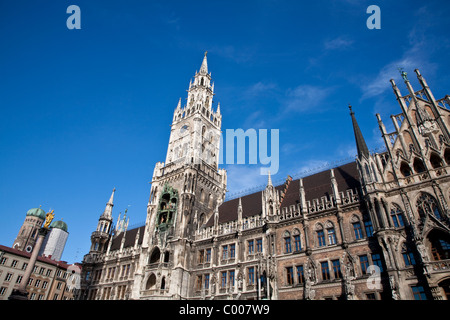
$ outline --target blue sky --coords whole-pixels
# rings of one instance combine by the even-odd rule
[[[2,0],[0,4],[0,150],[0,195],[2,226],[0,244],[11,246],[28,210],[41,205],[44,210],[55,209],[56,219],[62,219],[68,224],[70,235],[62,258],[70,263],[80,261],[90,247],[90,237],[114,187],[117,188],[113,213],[115,218],[127,208],[131,225],[144,223],[153,169],[156,162],[165,160],[172,116],[179,98],[186,98],[189,81],[200,67],[204,51],[208,51],[208,63],[215,85],[215,107],[220,101],[223,118],[222,129],[280,129],[280,170],[272,179],[280,181],[291,175],[321,167],[330,162],[351,160],[357,152],[347,105],[351,103],[369,148],[375,149],[383,146],[374,113],[380,113],[389,132],[393,130],[389,116],[400,112],[389,82],[392,77],[405,95],[407,91],[396,68],[403,67],[408,73],[413,87],[418,91],[419,85],[413,71],[418,67],[438,99],[449,93],[450,4],[442,1],[263,1],[136,1],[42,1]],[[228,189],[233,193],[264,184],[268,178],[259,174],[259,166],[224,165],[228,172]],[[73,3],[81,8],[81,30],[68,30],[66,8]],[[381,8],[381,30],[368,30],[366,8],[374,3]]]

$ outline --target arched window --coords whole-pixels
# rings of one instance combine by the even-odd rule
[[[403,176],[406,177],[411,175],[411,170],[409,166],[406,162],[402,162],[400,168],[400,170]]]
[[[316,227],[317,236],[318,246],[321,247],[326,245],[325,238],[324,229],[323,231],[323,226],[321,224],[317,224]]]
[[[433,153],[430,156],[430,162],[433,168],[438,168],[442,167],[442,161],[440,157],[437,154]]]
[[[417,209],[422,220],[425,219],[426,215],[429,214],[433,214],[437,219],[442,220],[442,216],[437,203],[436,199],[429,194],[427,193],[421,193],[421,194],[418,199],[416,205]]]
[[[291,237],[289,232],[287,231],[285,231],[284,236],[285,249],[285,253],[290,253],[292,252],[291,241]]]
[[[395,228],[404,227],[404,222],[403,213],[401,209],[397,204],[393,204],[391,209],[390,211],[390,215]]]
[[[198,226],[199,228],[202,227],[205,222],[205,215],[203,212],[200,216],[199,220],[198,221]]]
[[[205,194],[203,189],[201,189],[200,194],[200,201],[203,202],[205,201]]]
[[[209,193],[208,198],[208,207],[212,208],[213,204],[213,198],[211,193]]]
[[[158,263],[160,259],[160,251],[158,247],[155,247],[155,248],[152,253],[150,257],[149,263],[151,264],[154,263]]]
[[[366,163],[365,166],[364,166],[367,179],[368,179],[368,182],[371,182],[372,181],[370,172],[369,167]]]
[[[293,234],[294,241],[294,245],[295,251],[300,251],[301,249],[301,244],[300,231],[298,229],[294,229]]]
[[[415,158],[413,164],[414,170],[416,173],[420,173],[425,171],[425,167],[422,160],[418,159],[420,158]]]
[[[160,287],[163,291],[165,288],[165,277],[163,277],[161,281],[161,287]]]
[[[155,274],[152,273],[149,277],[146,284],[146,290],[148,290],[153,289],[156,285],[156,278]]]
[[[444,155],[445,163],[446,161],[447,165],[450,165],[450,149],[446,149]]]
[[[168,263],[170,258],[170,254],[167,250],[164,254],[164,263]]]
[[[356,222],[355,220],[357,219],[353,219],[352,227],[354,232],[355,240],[359,240],[364,238],[363,232],[362,230],[361,221],[360,223],[359,218]]]
[[[336,244],[337,242],[336,234],[335,229],[331,222],[327,223],[327,228],[328,244],[331,245]]]

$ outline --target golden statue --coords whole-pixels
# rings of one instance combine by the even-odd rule
[[[54,210],[52,210],[50,211],[46,214],[44,226],[43,227],[47,229],[50,225],[54,217],[54,213],[53,215]]]

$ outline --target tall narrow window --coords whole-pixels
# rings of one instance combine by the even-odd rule
[[[383,272],[383,265],[382,261],[381,256],[379,253],[375,253],[371,255],[373,264],[379,267],[380,268],[380,272]]]
[[[405,265],[405,266],[409,266],[414,265],[416,264],[414,255],[412,251],[405,245],[402,248],[402,254]]]
[[[330,245],[336,244],[337,240],[336,241],[336,236],[335,229],[333,228],[329,228],[327,229],[328,237],[328,241]]]
[[[299,284],[305,283],[304,282],[304,270],[303,265],[300,265],[296,267],[297,271],[297,280]]]
[[[294,281],[293,280],[293,267],[286,267],[286,278],[287,276],[286,281],[287,285],[293,285]]]
[[[368,258],[368,256],[367,255],[363,255],[358,258],[360,258],[360,262],[361,270],[363,275],[367,274],[367,269],[369,265]]]
[[[227,282],[227,272],[225,271],[224,270],[221,274],[221,286],[222,288],[226,288]]]
[[[198,259],[198,263],[203,263],[204,261],[204,250],[200,250],[199,253]]]
[[[235,258],[235,244],[231,244],[230,247],[230,257],[231,259]]]
[[[260,238],[261,239],[257,239],[256,242],[256,251],[258,252],[262,252],[262,239]]]
[[[254,267],[250,267],[249,269],[248,267],[248,283],[249,285],[253,285],[255,280],[255,269]]]
[[[224,245],[222,248],[222,259],[224,260],[228,259],[228,245]]]
[[[204,284],[204,288],[207,289],[209,289],[209,280],[210,276],[209,274],[205,274]]]
[[[317,230],[318,243],[319,247],[321,247],[326,245],[325,241],[325,237],[324,232],[323,230],[319,230],[318,232]]]
[[[395,228],[401,227],[404,227],[403,215],[402,211],[399,206],[394,204],[390,212],[390,215]]]
[[[301,249],[301,243],[300,236],[299,234],[294,236],[294,241],[295,251],[300,251]]]
[[[292,252],[291,245],[291,240],[290,235],[289,237],[285,237],[284,239],[285,243],[285,253],[289,253]]]
[[[248,243],[248,254],[253,254],[254,252],[254,242],[253,240],[249,240]]]
[[[233,270],[229,271],[229,280],[230,286],[234,286],[235,284],[235,272],[236,271]]]
[[[360,222],[356,222],[354,223],[353,224],[353,228],[356,241],[363,238],[363,234]]]
[[[337,258],[337,260],[332,260],[333,271],[335,279],[338,279],[342,278],[341,268],[340,266],[340,262]]]
[[[322,278],[324,280],[329,280],[330,278],[330,273],[328,261],[324,261],[326,262],[321,262]]]
[[[371,220],[368,220],[364,222],[365,229],[367,237],[369,237],[373,236],[373,226]]]

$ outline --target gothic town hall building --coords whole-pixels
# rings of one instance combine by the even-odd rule
[[[450,300],[450,157],[450,95],[437,101],[419,70],[414,70],[422,88],[416,92],[403,72],[407,95],[402,94],[392,79],[391,84],[401,112],[391,117],[396,131],[387,132],[381,118],[377,115],[380,130],[386,146],[386,152],[370,153],[350,106],[350,115],[358,153],[356,161],[277,186],[273,185],[270,176],[264,190],[225,202],[227,180],[226,171],[218,167],[222,115],[219,106],[212,108],[214,89],[205,54],[201,67],[189,85],[186,106],[179,102],[174,112],[166,158],[165,162],[156,163],[152,179],[145,225],[128,230],[121,219],[113,226],[112,213],[115,189],[91,236],[92,247],[83,258],[80,300],[159,299],[353,299]]]

